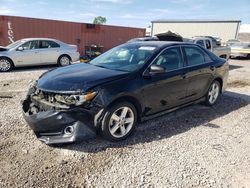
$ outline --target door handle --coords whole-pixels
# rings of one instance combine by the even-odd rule
[[[184,80],[186,77],[186,73],[182,73],[184,74],[181,74],[181,76]]]

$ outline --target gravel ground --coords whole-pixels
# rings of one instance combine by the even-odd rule
[[[0,105],[1,109],[0,118],[0,187],[133,187],[246,187],[250,187],[250,67],[250,60],[230,60],[231,67],[228,89],[215,106],[211,108],[200,104],[191,106],[146,122],[139,125],[134,135],[124,142],[113,144],[98,138],[87,141],[59,147],[50,147],[38,141],[23,119],[20,107],[20,102],[24,97],[30,81],[52,67],[19,69],[11,73],[0,74]]]

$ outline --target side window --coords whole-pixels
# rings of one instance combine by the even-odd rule
[[[199,40],[198,39],[197,44],[203,47],[205,47],[204,44],[203,40]]]
[[[167,49],[165,51],[158,56],[154,63],[155,64],[165,67],[167,72],[169,71],[178,69],[183,67],[183,62],[182,54],[179,47],[175,47]]]
[[[52,41],[40,41],[40,48],[55,48],[60,47],[56,42]]]
[[[188,47],[186,47],[188,46],[184,47],[184,50],[187,58],[188,64],[189,66],[193,66],[202,64],[211,62],[212,61],[210,57],[202,50],[196,47],[190,47],[192,46]]]
[[[60,45],[53,41],[48,41],[49,45],[49,47],[54,48],[59,48],[60,46]]]
[[[206,40],[206,49],[210,49],[209,50],[211,49],[211,44],[209,40]]]
[[[39,41],[31,41],[27,42],[20,46],[23,47],[24,50],[29,50],[38,49],[39,45]]]

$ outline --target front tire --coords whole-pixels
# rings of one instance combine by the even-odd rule
[[[71,60],[69,56],[65,55],[63,55],[59,57],[58,61],[58,65],[61,66],[67,66],[71,64]]]
[[[2,57],[1,59],[0,57],[0,72],[8,72],[12,70],[14,66],[11,60],[7,58]]]
[[[130,103],[126,102],[122,102],[109,108],[106,113],[102,122],[101,131],[102,136],[106,139],[114,142],[123,140],[130,136],[133,131],[134,131],[136,123],[137,123],[137,112],[135,106]]]
[[[206,95],[206,103],[209,107],[210,106],[214,105],[217,101],[219,97],[221,90],[221,85],[216,79],[210,86],[208,91]]]

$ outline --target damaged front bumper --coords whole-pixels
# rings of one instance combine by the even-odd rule
[[[23,117],[34,132],[38,139],[43,142],[47,144],[51,144],[68,143],[83,140],[85,140],[96,137],[97,125],[103,110],[95,107],[88,109],[81,107],[77,107],[66,109],[62,109],[60,110],[51,108],[50,106],[45,110],[40,110],[38,105],[47,105],[43,103],[41,104],[35,104],[37,110],[32,110],[34,107],[34,102],[29,94],[22,104]]]

